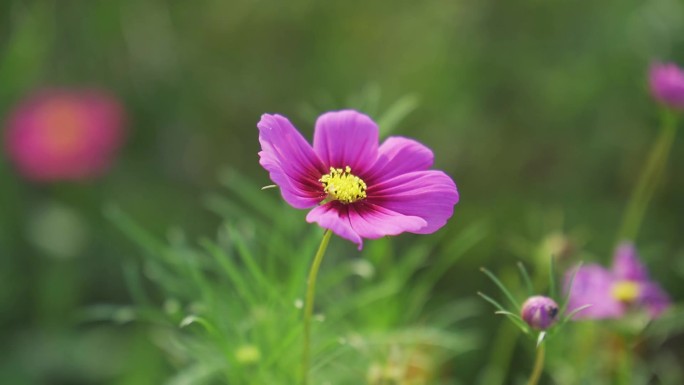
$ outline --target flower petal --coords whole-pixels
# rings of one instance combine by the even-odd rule
[[[357,244],[360,251],[362,249],[363,243],[361,236],[352,228],[349,216],[348,205],[334,201],[323,205],[317,206],[308,213],[306,219],[310,223],[316,222],[322,227],[331,230],[337,235],[353,242]]]
[[[371,183],[378,178],[388,179],[408,172],[428,170],[433,164],[434,156],[431,150],[422,144],[414,140],[402,137],[388,137],[379,148],[377,160],[368,173],[364,177],[367,183]]]
[[[639,259],[634,245],[628,242],[623,242],[617,248],[614,255],[612,270],[617,279],[635,281],[648,281],[648,271]]]
[[[260,158],[260,163],[269,173],[271,180],[279,186],[283,197],[289,204],[296,208],[309,208],[314,206],[324,199],[326,195],[323,191],[323,187],[318,179],[327,171],[309,144],[289,121],[284,116],[264,114],[257,125],[259,129],[259,139],[262,150],[259,154]]]
[[[368,196],[367,201],[392,211],[409,216],[416,216],[422,218],[426,221],[426,226],[414,232],[421,234],[433,233],[446,224],[447,220],[452,216],[455,204],[459,201],[459,195],[455,184],[451,178],[443,172],[433,170],[406,173],[373,185],[369,185],[367,192]]]
[[[382,207],[368,203],[354,204],[348,205],[349,217],[353,230],[363,238],[376,239],[384,236],[397,235],[403,232],[416,232],[427,226],[427,222],[421,217],[404,215]]]
[[[582,266],[576,274],[570,290],[568,302],[567,313],[571,312],[576,309],[586,305],[592,305],[574,315],[573,319],[593,319],[616,318],[622,316],[625,310],[623,305],[618,301],[612,297],[611,292],[614,279],[609,271],[600,266],[595,264]],[[569,272],[566,276],[566,292],[571,279],[573,272]]]
[[[368,116],[352,110],[343,110],[323,114],[316,120],[313,150],[328,167],[342,168],[349,166],[354,174],[358,175],[369,169],[377,159],[378,149],[378,127]]]
[[[653,63],[650,68],[649,73],[649,83],[651,92],[654,98],[665,105],[678,109],[684,109],[684,71],[673,63]]]
[[[649,282],[642,287],[642,292],[639,301],[641,305],[645,307],[652,318],[657,318],[670,307],[671,303],[668,295],[657,283]]]

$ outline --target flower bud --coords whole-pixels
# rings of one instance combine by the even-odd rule
[[[535,329],[541,330],[545,330],[554,324],[557,318],[559,309],[555,301],[545,296],[534,296],[527,299],[522,305],[521,316],[524,321],[530,326]]]
[[[671,63],[656,63],[651,66],[649,73],[649,82],[651,93],[657,101],[671,108],[680,110],[684,110],[684,71],[676,65]]]

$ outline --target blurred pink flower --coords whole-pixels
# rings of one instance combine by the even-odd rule
[[[99,176],[107,170],[122,142],[124,134],[123,126],[125,118],[123,108],[114,97],[101,90],[86,90],[52,89],[37,92],[19,103],[10,114],[5,133],[5,149],[21,174],[28,179],[39,181],[78,180]]]
[[[608,270],[601,266],[594,264],[583,266],[577,271],[569,293],[568,312],[586,305],[592,305],[578,312],[573,319],[611,319],[623,317],[630,309],[645,310],[651,318],[656,318],[670,307],[670,299],[658,283],[650,279],[646,268],[639,259],[636,250],[632,244],[626,242],[619,245],[615,252],[612,269]],[[569,271],[566,277],[566,290],[573,275],[573,271]]]
[[[649,73],[649,83],[651,92],[654,98],[661,103],[671,108],[684,110],[684,71],[675,64],[671,63],[654,63],[651,67]]]

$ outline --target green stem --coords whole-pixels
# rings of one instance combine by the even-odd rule
[[[324,234],[316,254],[313,260],[307,281],[307,288],[305,302],[304,321],[304,340],[302,360],[302,384],[305,385],[308,383],[308,377],[310,365],[311,324],[313,312],[316,281],[319,269],[332,234],[331,230],[326,230]]]
[[[619,355],[620,361],[618,368],[618,383],[621,385],[627,385],[632,384],[632,375],[633,362],[632,345],[630,339],[624,336],[620,336],[620,342],[619,347],[621,351]]]
[[[626,239],[630,240],[634,240],[637,235],[647,208],[653,196],[654,192],[663,173],[673,143],[676,135],[677,121],[675,114],[668,111],[664,111],[662,121],[662,128],[659,136],[652,147],[648,158],[642,170],[637,184],[626,209],[618,241]]]
[[[543,370],[545,357],[545,344],[542,342],[537,349],[535,361],[533,370],[527,385],[536,385],[540,378]]]

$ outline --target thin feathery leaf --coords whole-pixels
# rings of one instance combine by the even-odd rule
[[[184,317],[179,324],[179,328],[185,328],[193,324],[197,324],[202,326],[206,331],[215,336],[218,336],[219,334],[218,330],[213,326],[213,324],[204,318],[196,315],[189,315]]]
[[[123,263],[123,274],[127,289],[135,303],[142,305],[149,305],[151,301],[145,290],[141,280],[140,270],[137,265],[132,262]]]
[[[519,303],[515,300],[514,296],[510,293],[500,280],[491,272],[485,268],[482,267],[480,270],[490,278],[500,289],[506,296],[516,309],[520,309],[520,307]]]
[[[564,314],[567,309],[568,304],[569,302],[571,290],[574,283],[575,278],[582,266],[583,262],[581,261],[580,261],[577,266],[574,270],[566,288],[564,289],[567,291],[564,296],[563,302],[561,306],[561,314]]]
[[[229,255],[217,245],[208,239],[202,239],[199,243],[215,260],[228,277],[236,290],[240,295],[251,303],[256,303],[256,299],[253,294],[253,291],[244,279],[242,274]]]
[[[529,328],[528,326],[521,317],[516,314],[512,313],[508,311],[496,311],[495,314],[500,315],[504,315],[510,319],[524,334],[528,334],[529,332]]]
[[[509,311],[501,310],[497,311],[496,310],[495,314],[500,315],[505,315],[516,318],[522,321],[522,318],[518,315]]]
[[[571,319],[575,315],[579,312],[593,306],[592,304],[588,304],[579,307],[575,309],[567,315],[564,319],[564,323]]]
[[[523,263],[519,261],[517,264],[519,270],[524,283],[525,283],[526,289],[527,287],[528,296],[530,296],[534,295],[534,291],[532,283],[530,277],[526,268]]]
[[[141,247],[151,256],[158,258],[164,256],[165,245],[151,235],[136,223],[126,214],[116,206],[112,205],[108,205],[104,210],[104,215],[122,232],[130,239]]]
[[[402,120],[418,107],[419,103],[419,99],[413,95],[406,95],[390,106],[380,117],[377,122],[380,130],[380,136],[384,137],[390,134]]]
[[[488,296],[481,292],[477,292],[477,296],[478,295],[491,304],[500,311],[504,312],[508,312],[502,305],[492,298]]]
[[[265,275],[256,260],[256,258],[243,239],[232,226],[228,226],[228,234],[235,247],[237,254],[244,263],[247,270],[258,285],[260,285],[271,294],[276,294],[276,291],[272,284]]]
[[[553,298],[557,298],[556,282],[555,267],[555,258],[553,255],[550,257],[549,266],[549,297]]]
[[[589,304],[588,305],[584,305],[577,308],[562,318],[555,329],[553,330],[559,330],[568,322],[574,317],[574,315],[583,310],[593,305]]]

